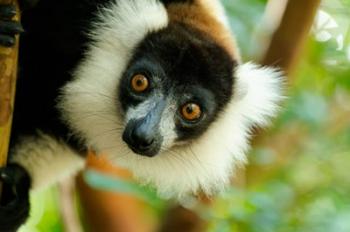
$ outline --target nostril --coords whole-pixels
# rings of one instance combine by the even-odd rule
[[[133,135],[133,140],[136,145],[140,148],[144,149],[148,148],[154,143],[154,139],[145,137],[137,136],[138,135],[134,136]]]
[[[148,139],[146,138],[139,141],[139,143],[140,147],[144,148],[148,148],[149,147],[154,143],[154,139]]]

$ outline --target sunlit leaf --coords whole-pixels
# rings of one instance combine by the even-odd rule
[[[88,170],[84,172],[83,177],[87,184],[94,188],[102,190],[116,192],[134,196],[138,198],[143,200],[153,206],[159,209],[164,207],[164,201],[158,198],[156,191],[147,187],[141,186],[133,182],[125,180],[96,171],[92,170]]]

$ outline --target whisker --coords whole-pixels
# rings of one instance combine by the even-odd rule
[[[107,130],[100,133],[96,135],[95,134],[95,138],[99,138],[105,136],[109,136],[115,132],[123,132],[123,128],[112,128],[114,129]]]
[[[94,92],[82,91],[73,92],[76,94],[87,95],[93,96],[95,95],[103,97],[106,99],[115,101],[116,100],[117,100],[115,96],[111,96],[104,93]]]
[[[172,155],[171,157],[165,156],[168,161],[168,163],[173,164],[174,167],[176,168],[170,159],[170,158],[174,158],[176,161],[180,163],[180,165],[183,165],[188,168],[186,168],[182,169],[186,171],[187,175],[188,175],[192,174],[188,171],[192,169],[192,165],[190,165],[187,161],[189,160],[184,159],[180,154],[174,151],[169,149],[166,149],[164,150]]]
[[[106,121],[116,124],[121,125],[121,123],[115,118],[111,116],[110,117],[110,118],[105,115],[104,115],[97,113],[89,113],[91,114],[86,114],[82,116],[77,118],[77,120],[83,120],[93,117],[95,117],[106,120]]]

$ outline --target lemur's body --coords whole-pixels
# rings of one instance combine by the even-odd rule
[[[111,160],[130,169],[140,181],[154,185],[161,194],[177,197],[202,191],[209,194],[221,189],[227,183],[235,165],[245,162],[244,153],[248,147],[248,133],[253,124],[264,125],[269,116],[273,116],[280,97],[280,74],[271,69],[261,68],[252,64],[241,64],[239,55],[220,2],[215,0],[63,0],[54,2],[41,0],[36,7],[23,13],[22,23],[26,31],[21,37],[19,74],[11,149],[10,166],[1,171],[3,179],[19,188],[16,204],[0,208],[0,228],[14,228],[26,218],[28,209],[28,187],[40,188],[84,167],[83,155],[88,148],[108,154]],[[4,41],[0,29],[0,43]],[[10,175],[19,177],[11,181]],[[12,34],[5,38],[10,41]],[[22,213],[15,212],[23,208]]]

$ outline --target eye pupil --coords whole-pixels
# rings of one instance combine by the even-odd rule
[[[143,80],[139,79],[136,81],[137,86],[140,86],[138,87],[143,86],[144,82]]]
[[[186,108],[186,112],[189,114],[192,114],[193,112],[193,110],[192,105],[188,105]]]

